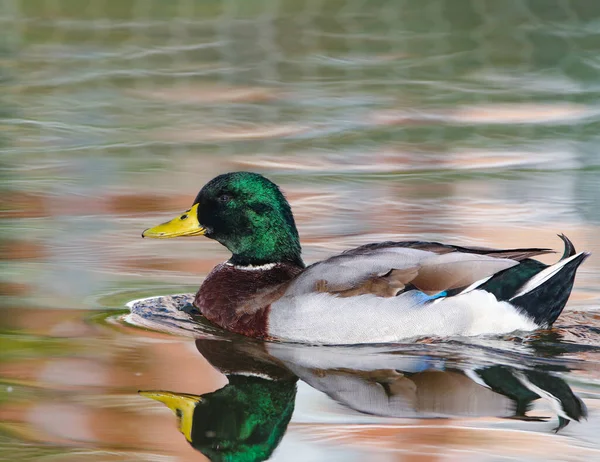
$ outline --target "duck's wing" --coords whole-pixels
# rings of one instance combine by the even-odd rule
[[[555,253],[553,249],[543,248],[498,249],[486,247],[470,246],[459,246],[430,241],[384,241],[386,242],[372,243],[363,245],[356,248],[345,251],[340,255],[355,254],[363,254],[374,250],[386,248],[408,248],[422,250],[440,254],[455,252],[459,252],[492,256],[499,258],[507,258],[519,261],[524,259],[543,254],[551,253]],[[565,236],[561,235],[561,239]]]
[[[289,285],[286,291],[285,296],[296,296],[322,292],[330,293],[342,297],[370,294],[382,297],[394,297],[408,287],[417,289],[427,294],[436,294],[447,290],[465,287],[518,264],[521,260],[553,251],[549,249],[536,248],[503,250],[474,247],[461,247],[432,242],[410,241],[406,242],[388,242],[364,245],[310,266]]]
[[[321,344],[350,344],[388,342],[420,337],[445,336],[469,336],[485,334],[500,334],[521,330],[527,331],[551,325],[564,307],[571,290],[577,267],[590,255],[586,252],[577,253],[549,266],[528,257],[520,262],[515,259],[497,257],[500,252],[485,254],[482,249],[457,249],[442,254],[420,248],[392,245],[359,249],[337,256],[308,268],[289,284],[282,297],[270,304],[268,333],[275,338]],[[544,253],[545,249],[510,250],[520,258],[527,254]]]

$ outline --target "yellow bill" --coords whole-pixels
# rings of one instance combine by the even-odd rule
[[[142,237],[162,239],[184,236],[192,236],[203,235],[206,233],[206,229],[199,224],[197,213],[198,204],[194,204],[191,208],[176,218],[168,222],[163,223],[152,228],[147,229],[142,233]]]
[[[150,398],[163,403],[172,410],[179,420],[179,429],[189,442],[193,441],[191,436],[193,421],[194,411],[197,404],[202,401],[201,397],[196,395],[181,393],[176,393],[165,391],[149,390],[147,391],[138,391],[140,395]]]

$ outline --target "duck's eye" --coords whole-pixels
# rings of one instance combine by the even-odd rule
[[[224,203],[230,202],[231,198],[230,196],[226,194],[221,194],[223,195],[219,196],[219,202]]]
[[[184,214],[179,218],[182,220],[186,220],[188,218],[188,214]]]

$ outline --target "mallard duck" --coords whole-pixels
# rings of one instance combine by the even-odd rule
[[[216,266],[205,279],[195,296],[194,305],[208,320],[225,329],[248,336],[266,339],[323,344],[385,343],[422,337],[470,336],[527,331],[551,326],[563,310],[571,291],[577,268],[590,254],[576,251],[571,241],[561,234],[565,249],[561,260],[550,266],[530,258],[553,251],[545,248],[499,249],[460,246],[435,242],[412,241],[372,243],[355,248],[306,267],[302,259],[299,237],[290,206],[278,186],[260,174],[248,172],[234,172],[216,176],[201,189],[190,208],[175,219],[144,231],[141,236],[160,239],[187,236],[206,236],[224,245],[233,254],[229,260]]]
[[[391,350],[386,346],[345,348],[335,347],[316,347],[272,342],[235,342],[201,338],[195,341],[198,351],[215,369],[226,375],[229,383],[217,391],[200,395],[162,391],[139,391],[141,395],[162,402],[178,417],[179,429],[193,446],[213,460],[265,460],[280,442],[292,415],[298,379],[346,407],[368,415],[399,418],[473,417],[488,416],[542,422],[548,418],[526,415],[535,400],[543,399],[550,403],[558,415],[559,425],[553,430],[558,431],[573,421],[587,418],[586,406],[563,379],[541,369],[534,369],[522,364],[515,367],[498,364],[475,366],[455,357],[451,359],[407,352],[406,348]]]

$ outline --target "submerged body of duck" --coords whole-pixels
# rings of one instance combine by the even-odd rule
[[[201,235],[217,240],[232,252],[232,258],[211,271],[196,294],[194,305],[209,320],[224,328],[247,336],[323,344],[345,344],[389,342],[419,337],[500,334],[551,326],[563,310],[571,291],[576,270],[589,254],[585,252],[577,253],[569,240],[561,235],[565,247],[563,258],[553,265],[546,265],[530,257],[552,252],[548,249],[534,248],[501,250],[476,247],[463,247],[432,242],[410,241],[367,244],[306,267],[302,260],[298,234],[289,204],[277,186],[259,174],[243,171],[217,176],[201,189],[190,209],[173,220],[144,231],[143,237],[164,238]]]

